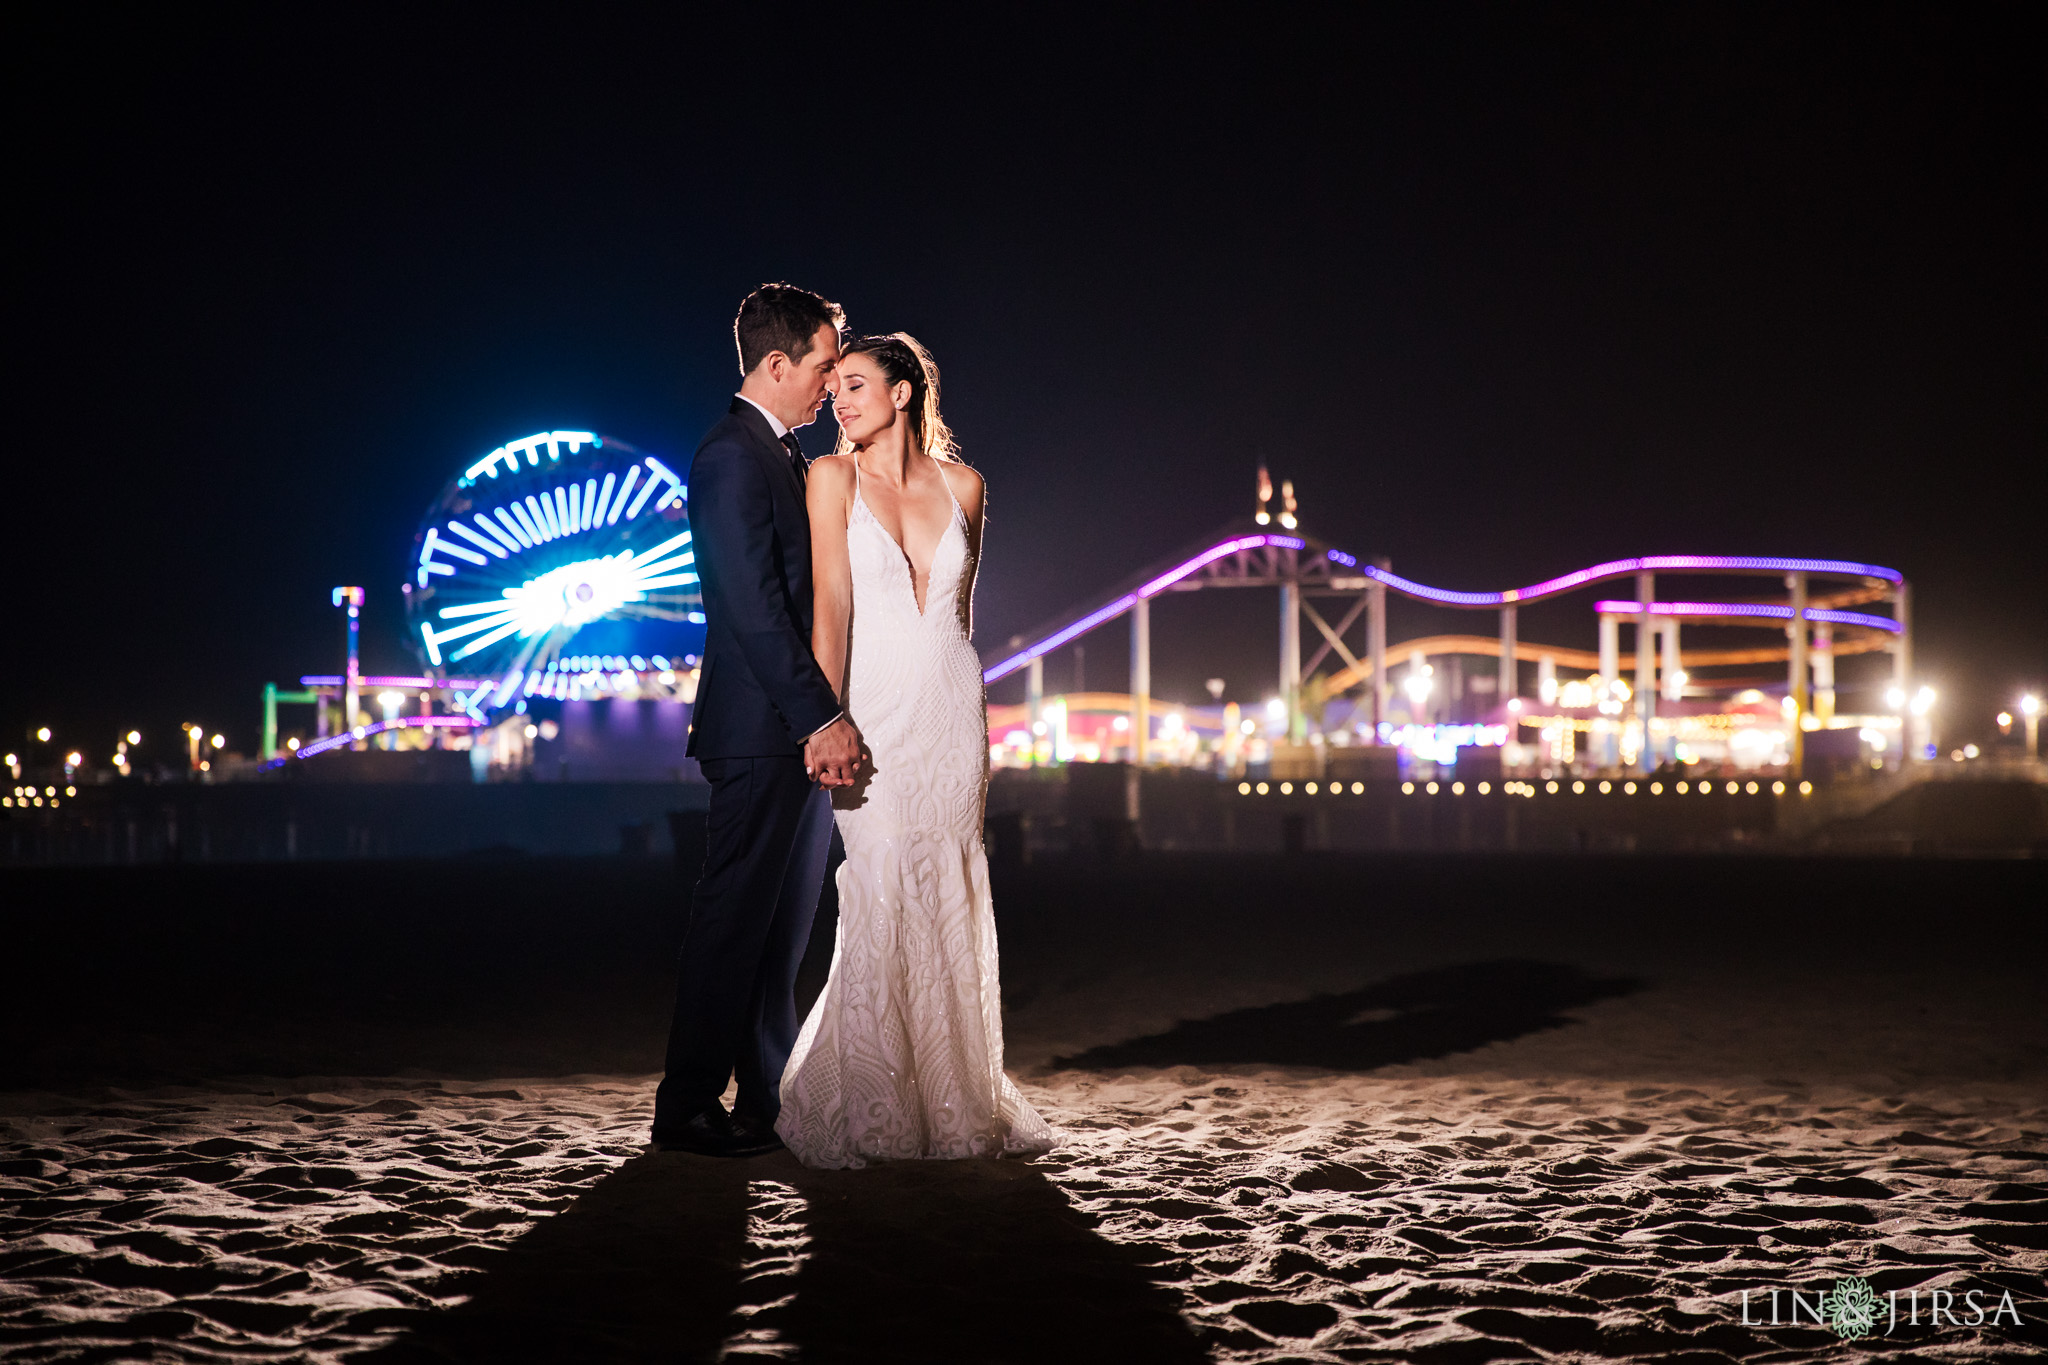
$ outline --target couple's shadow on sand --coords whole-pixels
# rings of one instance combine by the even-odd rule
[[[351,1360],[403,1365],[413,1362],[679,1362],[739,1360],[995,1362],[1085,1360],[1190,1362],[1208,1359],[1179,1315],[1178,1297],[1157,1284],[1141,1249],[1109,1243],[1042,1173],[1026,1162],[985,1160],[891,1164],[858,1171],[808,1171],[784,1152],[743,1162],[654,1152],[629,1161],[564,1212],[480,1264],[466,1303],[420,1320],[404,1338]]]
[[[479,1260],[467,1303],[413,1320],[407,1335],[354,1360],[396,1365],[424,1362],[691,1361],[729,1359],[946,1362],[1145,1361],[1168,1365],[1209,1359],[1182,1317],[1169,1254],[1109,1241],[1034,1164],[993,1160],[886,1164],[859,1171],[808,1171],[786,1153],[742,1162],[652,1152],[632,1160],[509,1248]],[[1638,989],[1638,981],[1593,977],[1568,965],[1498,961],[1396,977],[1358,991],[1227,1013],[1059,1060],[1057,1066],[1099,1070],[1176,1066],[1268,1065],[1360,1070],[1455,1053],[1571,1023],[1565,1011]]]

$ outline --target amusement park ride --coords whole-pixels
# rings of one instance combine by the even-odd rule
[[[1270,478],[1260,470],[1258,508],[1249,523],[1227,526],[985,658],[987,682],[1028,669],[1027,697],[1013,745],[1039,752],[1045,727],[1041,662],[1048,653],[1122,616],[1130,616],[1132,694],[1115,727],[1125,754],[1142,765],[1156,732],[1150,688],[1150,602],[1162,594],[1247,586],[1279,590],[1280,694],[1274,707],[1286,743],[1323,738],[1306,734],[1304,679],[1333,654],[1343,663],[1319,681],[1324,699],[1364,689],[1353,716],[1360,741],[1430,750],[1439,726],[1396,725],[1389,651],[1408,660],[1404,688],[1412,722],[1429,690],[1433,657],[1482,654],[1498,661],[1492,725],[1454,727],[1463,744],[1509,744],[1525,727],[1539,733],[1541,766],[1647,769],[1681,758],[1684,731],[1769,734],[1778,742],[1737,759],[1800,768],[1809,733],[1850,727],[1868,752],[1929,756],[1927,689],[1908,697],[1911,657],[1907,583],[1897,569],[1828,559],[1684,555],[1651,556],[1606,562],[1520,588],[1481,593],[1423,585],[1300,532],[1291,484],[1283,484],[1276,515]],[[1618,579],[1634,581],[1633,600],[1598,600],[1599,652],[1535,644],[1518,639],[1518,608]],[[1496,614],[1497,636],[1438,635],[1387,645],[1386,608],[1388,591],[1432,606]],[[1836,714],[1836,657],[1887,650],[1893,663],[1886,715],[1849,718]],[[1773,706],[1754,688],[1735,689],[1737,707],[1685,704],[1698,670],[1773,662],[1786,664],[1785,696]],[[1752,600],[1656,600],[1658,574],[1767,579],[1785,593]],[[1742,649],[1680,651],[1680,626],[1762,626],[1785,643]],[[1621,672],[1620,629],[1634,625],[1634,684]],[[1305,665],[1301,653],[1304,619],[1323,639]],[[1519,664],[1537,664],[1537,695],[1522,695]],[[1582,681],[1558,682],[1558,665],[1594,670]],[[1362,615],[1365,619],[1362,658],[1345,639]],[[1333,625],[1314,603],[1336,601],[1343,611]],[[1881,602],[1893,608],[1888,616],[1848,608]]]
[[[444,487],[415,534],[413,579],[400,588],[423,672],[414,676],[359,676],[355,619],[363,598],[361,588],[336,588],[335,603],[350,608],[346,673],[302,678],[302,693],[266,692],[265,761],[276,762],[275,702],[310,701],[318,707],[317,738],[293,751],[299,760],[374,741],[389,746],[406,730],[445,735],[487,730],[527,711],[530,698],[610,698],[686,702],[694,697],[694,667],[703,639],[703,617],[681,479],[665,462],[616,439],[585,431],[553,430],[506,443],[470,464]],[[375,688],[386,715],[375,721],[359,708],[358,694]]]
[[[1096,695],[1112,709],[1121,755],[1137,763],[1244,757],[1237,708],[1159,707],[1150,694],[1150,602],[1164,594],[1226,588],[1274,588],[1280,600],[1279,696],[1259,744],[1275,757],[1328,744],[1396,747],[1445,761],[1443,727],[1427,724],[1432,658],[1477,654],[1495,660],[1494,703],[1480,725],[1460,727],[1460,742],[1511,746],[1531,765],[1648,770],[1744,732],[1775,743],[1721,746],[1720,760],[1799,769],[1813,731],[1851,729],[1877,762],[1928,755],[1931,692],[1912,689],[1908,583],[1887,566],[1823,559],[1668,554],[1609,561],[1519,588],[1480,592],[1428,587],[1301,531],[1291,483],[1278,490],[1261,468],[1256,512],[983,657],[986,683],[1025,673],[1025,704],[991,707],[994,761],[1031,764],[1087,756],[1065,740],[1069,699],[1044,697],[1043,658],[1122,617],[1130,618],[1131,694]],[[506,443],[466,466],[433,502],[414,539],[412,579],[401,588],[422,671],[406,676],[361,676],[355,646],[363,589],[336,588],[334,602],[349,613],[345,672],[306,677],[296,693],[265,688],[264,760],[275,767],[346,747],[487,747],[501,769],[530,760],[528,709],[542,702],[693,702],[704,621],[681,477],[664,460],[594,432],[553,430]],[[1633,596],[1597,599],[1598,651],[1535,644],[1518,638],[1518,608],[1618,580],[1631,584]],[[1386,641],[1388,592],[1440,608],[1493,613],[1496,632]],[[1875,650],[1893,656],[1885,712],[1853,717],[1836,713],[1835,658]],[[1752,686],[1715,699],[1700,670],[1783,662],[1784,695],[1774,701]],[[1658,599],[1659,576],[1765,579],[1764,596]],[[1750,649],[1680,649],[1680,629],[1763,627],[1779,640]],[[316,735],[277,754],[276,705],[298,702],[317,706]],[[1309,693],[1326,709],[1333,700],[1350,707],[1344,727],[1309,734]],[[1633,680],[1622,672],[1622,627],[1633,626]],[[1525,696],[1520,665],[1535,664],[1538,686]],[[381,720],[360,709],[365,689],[378,695]],[[1302,623],[1320,640],[1304,661]],[[1189,744],[1196,730],[1214,733],[1215,744]]]

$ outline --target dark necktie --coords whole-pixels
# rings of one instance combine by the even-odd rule
[[[792,470],[801,486],[806,483],[806,466],[799,441],[794,431],[785,433],[779,440],[787,449]]]

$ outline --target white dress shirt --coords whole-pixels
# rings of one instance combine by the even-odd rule
[[[736,393],[735,396],[750,404],[768,421],[777,440],[781,441],[791,430],[767,409],[742,393]]]

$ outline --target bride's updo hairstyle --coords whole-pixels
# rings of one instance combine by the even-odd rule
[[[841,359],[854,355],[866,355],[874,361],[891,385],[906,382],[912,386],[907,408],[912,444],[937,459],[959,461],[955,439],[940,411],[940,379],[938,367],[925,347],[906,331],[891,334],[863,336],[853,339],[842,348]],[[850,453],[852,445],[842,433],[837,453]]]

